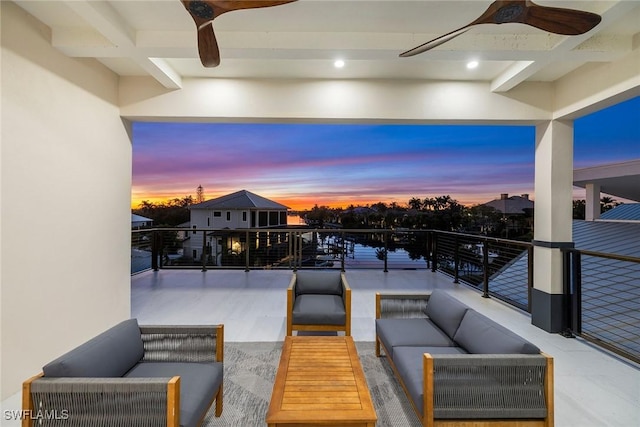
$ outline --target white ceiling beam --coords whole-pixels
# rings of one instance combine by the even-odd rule
[[[163,58],[147,58],[148,62],[146,61],[141,64],[142,67],[166,88],[180,89],[182,86],[182,78]]]
[[[102,45],[102,50],[109,50],[114,53],[105,57],[111,57],[118,51],[120,56],[128,57],[157,80],[164,86],[171,89],[180,89],[182,84],[181,77],[164,61],[153,60],[149,57],[141,54],[136,49],[135,43],[136,37],[136,31],[130,27],[122,17],[115,11],[111,5],[104,1],[68,1],[64,3],[80,16],[104,38]],[[70,56],[71,50],[65,50],[60,44],[63,37],[59,29],[56,37],[59,48]],[[94,48],[93,57],[100,58]],[[112,46],[107,45],[104,41],[108,41]]]
[[[399,58],[398,54],[407,46],[406,40],[411,39],[412,34],[396,34],[391,40],[379,34],[368,36],[337,35],[333,33],[319,33],[218,32],[217,36],[221,50],[226,58],[244,58],[251,57],[293,59],[322,59],[333,58],[337,55],[344,55],[346,59],[396,60],[404,62],[416,61],[451,60],[467,61],[469,56],[469,47],[451,42],[447,48],[441,48],[410,58]],[[192,58],[197,55],[197,43],[195,31],[138,31],[135,54],[131,46],[117,46],[100,33],[92,29],[64,28],[53,28],[52,44],[70,57],[119,57],[136,55],[145,57],[166,58]],[[550,48],[548,35],[491,36],[478,34],[473,40],[474,50],[484,50],[480,59],[494,61],[535,60],[548,54]],[[583,61],[587,56],[590,61],[609,61],[631,50],[630,38],[595,36],[598,40],[563,53],[562,61]],[[352,41],[348,43],[343,42],[343,37]]]
[[[601,13],[602,19],[601,23],[594,29],[584,34],[575,36],[567,36],[560,42],[554,46],[552,50],[545,55],[534,61],[522,62],[516,62],[498,77],[491,82],[491,92],[506,92],[523,82],[544,68],[549,64],[558,60],[566,60],[573,50],[575,48],[592,37],[597,33],[607,28],[607,27],[638,6],[638,2],[626,1],[621,1],[616,3],[603,13]],[[602,50],[602,47],[597,47],[597,43],[594,43],[596,49]]]
[[[113,8],[106,1],[91,1],[83,0],[81,1],[66,1],[65,4],[75,12],[107,39],[114,44],[118,46],[133,46],[135,39],[135,32]]]

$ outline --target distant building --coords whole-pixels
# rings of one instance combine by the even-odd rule
[[[131,228],[134,229],[138,229],[150,227],[153,225],[153,219],[148,218],[135,214],[131,213]]]
[[[261,228],[278,228],[287,226],[287,214],[289,207],[276,202],[246,190],[242,190],[190,206],[190,225],[193,230],[215,230],[201,232],[193,231],[189,243],[191,254],[194,259],[200,259],[204,250],[208,256],[211,256],[215,265],[221,265],[220,260],[223,254],[229,254],[238,255],[246,249],[245,233],[232,232],[233,230]],[[206,242],[202,240],[206,234]]]
[[[517,196],[510,196],[506,193],[502,193],[499,199],[495,199],[484,204],[484,206],[492,207],[498,212],[502,214],[501,225],[494,224],[488,228],[501,230],[502,237],[507,238],[520,235],[529,232],[533,229],[533,222],[534,202],[530,200],[528,194],[524,194]]]
[[[510,196],[506,193],[502,193],[500,197],[484,204],[485,206],[489,206],[506,215],[523,215],[527,213],[527,209],[534,209],[534,202],[530,200],[528,194],[523,194],[519,196]]]

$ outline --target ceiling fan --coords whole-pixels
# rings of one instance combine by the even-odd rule
[[[593,13],[572,9],[560,8],[537,5],[530,0],[498,0],[493,2],[481,16],[467,25],[400,54],[400,57],[410,57],[434,48],[466,32],[473,26],[483,24],[523,23],[552,33],[564,35],[577,35],[585,33],[600,23],[602,17]]]
[[[275,6],[293,2],[297,0],[268,0],[246,1],[210,0],[196,1],[188,0],[181,0],[183,4],[193,19],[196,25],[198,33],[198,47],[201,63],[206,67],[215,67],[220,64],[220,57],[219,50],[213,28],[213,20],[222,14],[231,11],[243,9],[258,8]]]

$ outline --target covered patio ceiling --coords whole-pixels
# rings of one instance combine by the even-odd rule
[[[459,37],[432,50],[410,58],[399,58],[400,53],[471,22],[491,4],[491,0],[453,1],[304,0],[269,8],[234,11],[215,18],[214,27],[221,53],[221,64],[214,68],[204,68],[199,61],[194,22],[179,0],[131,1],[44,1],[16,0],[17,4],[51,28],[51,45],[70,57],[97,59],[120,76],[151,76],[167,88],[180,88],[184,79],[198,77],[223,78],[334,79],[405,79],[490,82],[491,92],[506,92],[524,82],[553,82],[573,71],[594,63],[616,61],[632,51],[640,33],[640,1],[539,1],[541,5],[571,8],[601,14],[602,22],[588,33],[577,36],[561,36],[522,24],[478,25]],[[345,67],[338,69],[333,66],[336,59],[345,60]],[[478,67],[471,70],[465,66],[471,60],[479,61]]]
[[[627,162],[610,164],[578,169],[574,170],[574,185],[579,187],[584,188],[589,184],[594,184],[599,186],[601,192],[617,197],[640,202],[640,159]]]

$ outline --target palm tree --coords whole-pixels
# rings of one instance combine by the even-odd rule
[[[620,204],[617,202],[612,198],[607,196],[603,196],[600,200],[601,213],[610,210]]]
[[[421,210],[423,203],[419,198],[414,197],[410,199],[408,203],[410,209]]]
[[[434,198],[430,198],[428,197],[426,198],[425,198],[422,205],[425,210],[433,210],[435,206],[436,202]]]

